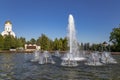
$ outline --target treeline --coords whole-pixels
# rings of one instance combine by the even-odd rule
[[[27,44],[38,44],[36,45],[41,46],[41,50],[50,50],[48,51],[57,50],[64,51],[68,50],[68,45],[67,47],[68,43],[67,38],[58,38],[60,39],[56,38],[55,40],[52,40],[44,34],[43,34],[37,39],[32,38],[28,41],[26,41],[26,39],[22,37],[18,38],[16,37],[15,39],[13,36],[9,35],[4,36],[0,35],[0,50],[4,50],[15,49],[24,48],[24,45]]]
[[[68,43],[68,41],[66,37],[64,38],[56,38],[53,40],[52,40],[44,34],[43,34],[37,39],[32,38],[28,41],[26,41],[26,39],[22,37],[18,38],[16,37],[15,39],[13,36],[7,35],[9,36],[4,36],[4,38],[1,34],[0,37],[0,50],[4,50],[15,49],[24,48],[24,45],[27,44],[38,44],[36,45],[41,46],[41,50],[56,51],[54,50],[65,51],[69,50]],[[79,50],[83,50],[98,51],[103,51],[107,50],[105,51],[110,51],[112,46],[108,45],[106,47],[103,43],[101,44],[94,44],[90,45],[90,43],[83,43],[79,44],[78,42],[79,46]]]
[[[115,52],[120,52],[120,25],[119,23],[118,27],[112,29],[112,32],[110,32],[109,41],[109,43],[112,43],[110,44],[108,44],[104,42],[99,44],[92,44],[90,47],[89,43],[85,43],[83,47],[83,44],[81,44],[82,48],[84,48],[84,50],[94,50],[101,51],[99,50],[103,51],[107,51],[105,50]]]
[[[15,49],[22,47],[24,47],[24,45],[26,42],[25,38],[21,37],[19,38],[15,38],[12,36],[8,35],[4,36],[0,35],[0,50],[4,50]]]
[[[102,42],[104,43],[95,44],[95,43],[90,45],[90,43],[81,43],[80,49],[82,50],[91,51],[101,51],[99,52],[104,51],[111,51],[111,45],[106,43],[107,42]]]
[[[31,40],[27,41],[26,40],[24,37],[16,38],[18,37],[13,38],[15,37],[9,35],[5,36],[0,35],[0,50],[4,50],[15,49],[24,48],[24,45],[27,44],[38,44],[36,45],[41,46],[41,50],[48,50],[50,51],[55,50],[64,51],[69,50],[68,43],[68,41],[66,37],[64,38],[56,38],[53,40],[52,40],[44,34],[43,34],[39,37],[38,38],[38,39],[31,38]],[[120,24],[118,28],[113,28],[112,32],[110,34],[109,41],[111,44],[112,45],[105,43],[107,42],[105,42],[98,44],[91,44],[90,46],[90,43],[86,43],[82,44],[84,43],[79,44],[79,49],[82,50],[86,50],[101,51],[109,51],[120,52]]]
[[[54,39],[56,40],[52,40],[44,34],[42,34],[36,41],[33,37],[30,41],[25,42],[28,44],[38,44],[36,45],[41,46],[41,50],[46,50],[50,51],[55,50],[65,51],[68,50],[68,46],[66,45],[68,45],[68,41],[66,37],[64,38],[58,38],[60,39],[56,38]]]

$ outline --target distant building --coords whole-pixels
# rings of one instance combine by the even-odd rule
[[[15,34],[12,30],[12,25],[11,21],[6,21],[5,23],[4,30],[1,34],[2,36],[9,35],[13,35],[11,36],[15,37]]]
[[[38,46],[35,44],[31,45],[33,44],[25,44],[25,51],[29,51],[40,50],[40,46]]]

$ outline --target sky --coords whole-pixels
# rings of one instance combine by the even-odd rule
[[[67,35],[68,19],[69,14],[72,14],[75,20],[76,36],[78,40],[78,42],[80,42],[87,43],[85,42],[94,43],[101,43],[105,41],[109,41],[110,32],[112,32],[112,29],[116,27],[120,24],[120,0],[0,0],[0,31],[1,33],[4,29],[4,25],[5,21],[9,20],[11,21],[13,26],[13,30],[15,33],[17,37],[24,37],[27,39],[25,40],[30,40],[32,38],[39,39],[37,38],[41,36],[41,34],[43,34],[47,35],[50,39],[54,40],[56,38],[60,38],[60,37],[64,38]]]

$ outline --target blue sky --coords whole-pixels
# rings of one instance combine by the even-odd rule
[[[68,18],[69,14],[72,14],[74,18],[75,22],[76,29],[77,33],[77,38],[79,42],[101,43],[104,41],[108,41],[109,39],[110,33],[114,27],[118,27],[118,26],[120,23],[120,0],[0,0],[0,31],[1,33],[4,29],[4,24],[6,20],[11,20],[11,21],[13,25],[13,30],[16,34],[17,37],[24,37],[28,40],[31,40],[29,39],[33,38],[37,39],[42,33],[47,35],[48,37],[52,39],[56,38],[65,37],[67,34]]]

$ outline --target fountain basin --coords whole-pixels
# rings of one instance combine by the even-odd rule
[[[70,58],[70,60],[79,61],[85,61],[87,59],[83,57],[76,57],[74,58]],[[63,60],[69,60],[69,58],[65,57],[63,58],[61,59]]]
[[[99,62],[92,63],[91,61],[90,63],[88,62],[86,63],[85,64],[85,65],[94,66],[102,66],[103,64]]]

